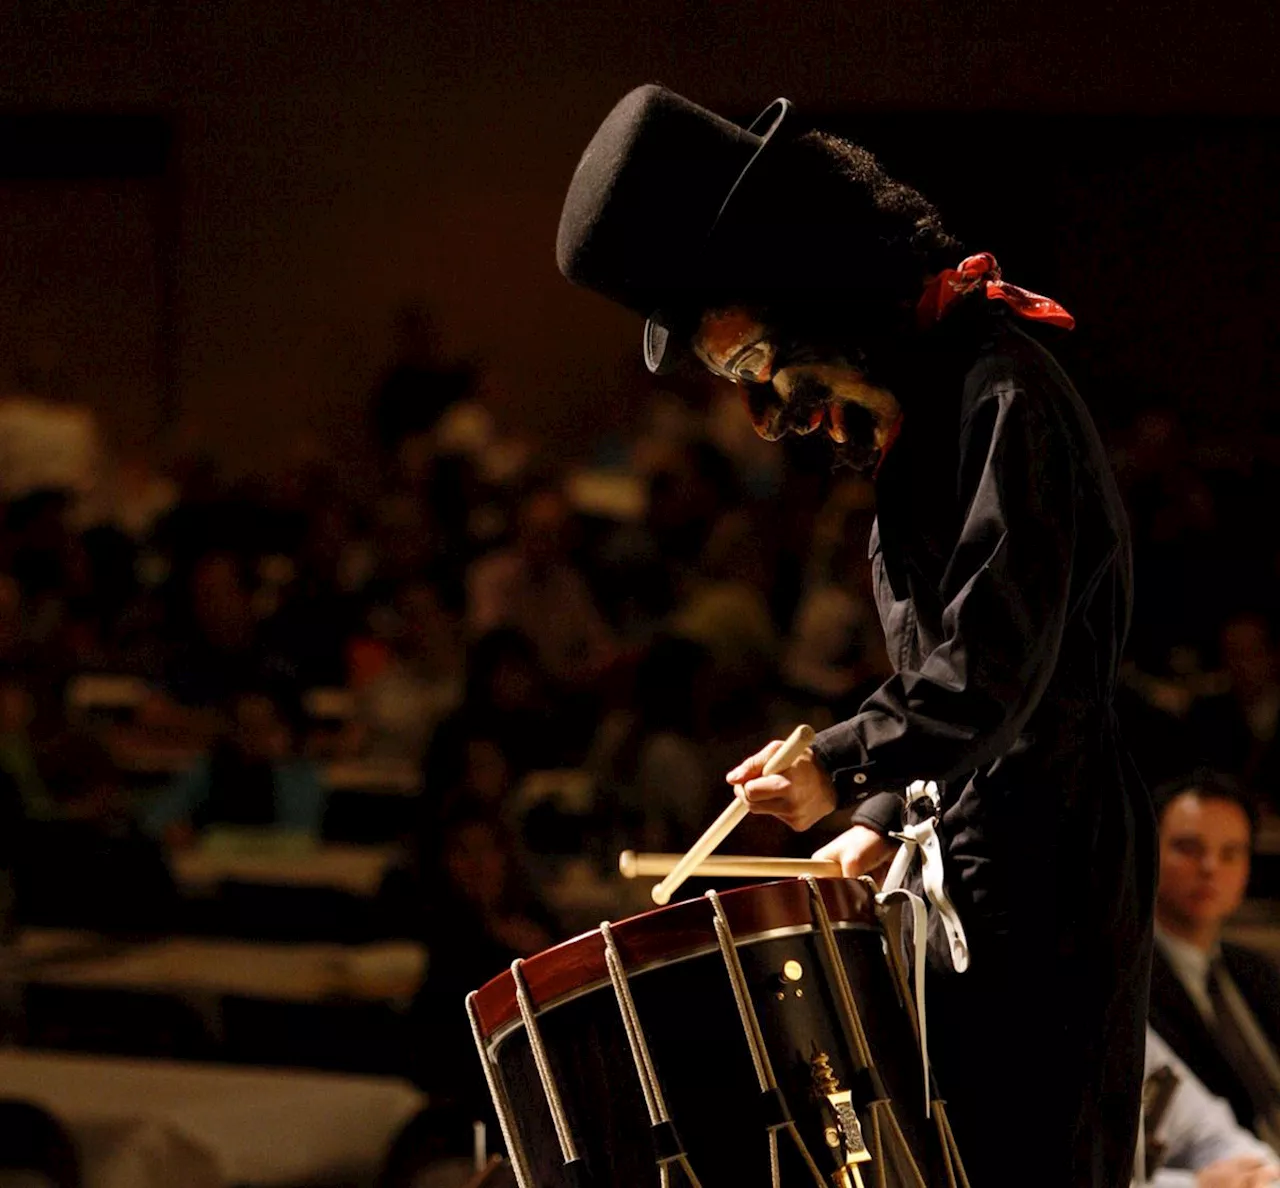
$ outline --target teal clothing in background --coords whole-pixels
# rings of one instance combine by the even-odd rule
[[[268,824],[291,832],[320,836],[327,795],[321,776],[315,765],[307,759],[292,759],[271,764],[274,815]],[[214,797],[213,766],[209,757],[205,755],[190,769],[177,777],[169,789],[143,816],[144,829],[158,837],[170,824],[188,822],[196,826],[220,824],[238,825],[243,823],[232,820],[221,822],[206,814]]]

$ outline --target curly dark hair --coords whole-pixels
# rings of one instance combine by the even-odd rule
[[[713,240],[724,280],[724,298],[772,307],[835,300],[895,305],[916,300],[924,277],[960,260],[963,246],[944,229],[938,212],[920,192],[890,177],[869,151],[832,134],[813,130],[775,147],[767,164],[750,174],[741,194],[735,195]]]
[[[756,311],[780,336],[820,353],[835,352],[860,366],[871,379],[889,379],[902,347],[914,332],[914,310],[926,277],[960,261],[964,246],[947,232],[935,207],[917,190],[889,176],[872,153],[844,139],[821,131],[810,131],[769,149],[769,160],[751,171],[729,204],[709,243],[710,273],[718,278],[713,292],[701,295],[699,309],[744,305]]]

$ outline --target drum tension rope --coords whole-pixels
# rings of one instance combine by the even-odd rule
[[[644,1032],[638,1017],[625,967],[610,924],[606,921],[601,923],[600,932],[604,941],[606,964],[648,1111],[660,1175],[661,1188],[668,1188],[670,1181],[670,1168],[674,1164],[682,1170],[694,1188],[702,1187],[686,1155],[668,1111]]]
[[[871,1126],[871,1149],[879,1155],[875,1162],[877,1188],[886,1186],[884,1159],[886,1150],[890,1150],[895,1164],[913,1188],[928,1188],[894,1113],[893,1107],[876,1069],[818,880],[807,876],[811,914],[816,923],[828,973],[834,985],[837,1005],[844,1022],[855,1060],[868,1072],[874,1096],[867,1107]]]
[[[767,1125],[772,1188],[781,1188],[781,1174],[778,1145],[778,1130],[785,1130],[791,1138],[818,1188],[826,1188],[822,1175],[790,1116],[779,1089],[729,923],[719,896],[713,889],[705,892],[715,914],[716,935],[737,1006],[746,1041],[756,1075]]]
[[[567,1175],[574,1188],[590,1188],[591,1177],[578,1152],[577,1147],[541,1034],[535,1007],[523,974],[523,959],[516,959],[511,965],[511,972],[516,991],[517,1005],[528,1037],[536,1068],[552,1119]]]
[[[524,1160],[523,1150],[518,1140],[517,1123],[498,1070],[487,1049],[481,1027],[476,1004],[477,992],[473,991],[466,996],[466,1007],[477,1049],[496,1111],[511,1165],[515,1172],[519,1188],[535,1188],[531,1174]]]

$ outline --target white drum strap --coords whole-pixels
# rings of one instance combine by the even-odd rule
[[[914,1012],[921,1058],[926,1117],[930,1116],[932,1098],[930,1080],[925,992],[926,947],[927,937],[927,914],[924,902],[920,896],[902,887],[891,891],[884,891],[876,895],[876,901],[887,913],[896,908],[909,907],[912,913],[913,931],[913,954]],[[900,926],[894,926],[887,939],[890,959],[896,971],[898,964],[896,948],[900,935]]]
[[[914,943],[914,1009],[912,1013],[917,1029],[921,1054],[926,1116],[933,1115],[943,1154],[948,1188],[970,1188],[951,1129],[944,1102],[941,1098],[933,1096],[927,1044],[927,1030],[925,1010],[925,934],[927,920],[924,902],[918,895],[904,889],[877,895],[886,932],[885,946],[887,958],[906,1004],[910,1007],[912,994],[900,955],[901,931],[899,909],[909,905],[913,913]],[[874,884],[870,878],[863,876],[863,880],[874,889]]]
[[[673,1163],[681,1168],[694,1188],[702,1187],[687,1158],[670,1117],[645,1036],[634,1002],[624,964],[609,922],[601,922],[600,931],[604,941],[606,963],[644,1097],[657,1150],[661,1187],[668,1188],[670,1181],[670,1167]]]
[[[475,1002],[478,993],[474,991],[466,996],[466,1007],[477,1049],[499,1121],[510,1162],[514,1170],[519,1188],[536,1188],[525,1161],[523,1149],[520,1145],[517,1124],[497,1068],[489,1053],[483,1036]]]
[[[566,1171],[575,1185],[587,1182],[585,1167],[580,1158],[541,1034],[535,1007],[523,974],[523,959],[516,959],[511,966],[511,972],[516,991],[517,1004],[529,1041],[536,1068],[553,1123]]]
[[[906,824],[900,832],[890,835],[903,843],[895,857],[882,889],[886,894],[902,887],[916,853],[920,854],[922,880],[926,896],[936,909],[943,922],[954,969],[960,974],[968,969],[969,953],[963,924],[945,889],[945,875],[941,844],[936,829],[936,819],[939,806],[939,786],[933,781],[915,781],[908,787],[906,802],[908,809],[925,800],[930,813],[918,823]]]
[[[737,1007],[762,1099],[769,1114],[767,1128],[772,1188],[781,1188],[781,1172],[778,1147],[778,1130],[784,1130],[789,1134],[818,1188],[825,1188],[823,1177],[789,1114],[781,1096],[728,920],[717,892],[708,889],[706,896],[713,908],[717,938]]]
[[[927,1115],[933,1113],[943,1148],[949,1184],[968,1188],[968,1180],[952,1133],[943,1100],[933,1098],[928,1048],[925,982],[927,939],[927,910],[921,897],[902,887],[917,853],[921,856],[923,889],[943,921],[953,966],[958,973],[968,970],[969,950],[962,922],[945,889],[944,864],[935,822],[941,798],[936,781],[915,781],[907,788],[907,807],[915,806],[921,799],[928,802],[931,814],[919,823],[905,825],[902,831],[892,835],[902,843],[886,876],[876,902],[885,908],[911,906],[913,929],[913,976],[915,1005]],[[899,967],[896,948],[889,953],[895,970]]]

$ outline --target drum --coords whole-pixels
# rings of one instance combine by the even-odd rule
[[[777,1188],[777,1184],[880,1188],[964,1188],[965,1183],[940,1101],[928,1106],[909,988],[878,921],[873,889],[861,881],[793,878],[689,900],[600,928],[525,960],[467,997],[467,1008],[520,1188],[572,1188],[584,1184],[642,1188],[686,1181],[707,1188]]]

